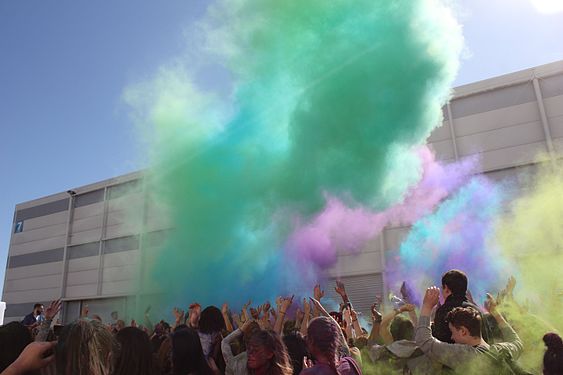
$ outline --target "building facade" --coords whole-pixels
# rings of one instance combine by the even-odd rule
[[[161,207],[151,200],[146,192],[142,172],[136,172],[16,205],[8,256],[2,300],[8,303],[4,321],[18,320],[31,311],[34,303],[44,303],[60,297],[65,301],[61,320],[69,321],[78,317],[83,306],[87,304],[91,313],[99,314],[105,321],[109,320],[111,311],[119,311],[121,317],[129,317],[140,308],[141,293],[157,292],[154,285],[145,285],[143,275],[159,252],[159,247],[173,223],[167,223]],[[522,173],[533,176],[539,152],[551,158],[563,152],[563,60],[455,88],[453,98],[444,108],[444,121],[427,140],[440,162],[451,162],[475,154],[480,154],[482,172],[494,180]],[[359,255],[341,255],[332,274],[342,277],[357,308],[368,311],[376,295],[384,294],[386,287],[383,275],[386,253],[397,248],[408,233],[409,227],[387,227],[380,236],[370,242]],[[527,182],[522,179],[518,189],[526,189]],[[334,289],[326,287],[328,293]]]

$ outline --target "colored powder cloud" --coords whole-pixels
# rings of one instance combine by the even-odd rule
[[[510,262],[502,256],[499,248],[491,245],[488,241],[494,232],[493,224],[502,211],[502,206],[506,198],[502,184],[494,184],[484,177],[478,176],[473,178],[457,192],[441,204],[435,212],[414,223],[408,235],[395,254],[387,259],[386,280],[391,287],[398,288],[404,279],[420,294],[427,286],[438,284],[443,273],[451,269],[459,269],[469,274],[469,288],[477,300],[482,300],[486,292],[499,288],[510,274]]]
[[[163,68],[153,81],[130,87],[125,96],[135,109],[135,117],[154,126],[152,157],[154,161],[148,186],[154,200],[166,204],[170,222],[175,228],[151,272],[147,272],[169,295],[167,301],[193,299],[204,303],[239,302],[251,298],[260,301],[301,283],[291,271],[298,259],[288,259],[281,250],[286,242],[295,214],[307,220],[320,212],[325,203],[325,195],[376,209],[397,201],[420,176],[413,159],[405,166],[405,150],[423,143],[441,118],[441,111],[457,68],[461,42],[460,28],[448,9],[439,1],[326,1],[310,0],[295,2],[237,0],[220,2],[210,7],[207,17],[193,31],[192,40],[200,40],[204,48],[189,52],[190,61],[180,59]],[[209,58],[231,72],[233,89],[230,98],[203,91],[194,83],[197,72]]]
[[[503,311],[526,345],[522,360],[526,367],[541,370],[542,359],[545,348],[542,341],[543,335],[549,331],[563,332],[563,318],[561,312],[563,305],[563,279],[561,275],[563,260],[563,237],[561,228],[563,221],[563,166],[560,158],[558,162],[549,162],[538,165],[538,169],[533,179],[534,183],[521,196],[510,203],[508,212],[500,216],[494,227],[495,231],[491,242],[500,248],[504,257],[514,260],[517,266],[513,271],[516,278],[515,299],[519,306],[509,304],[503,307]],[[523,309],[524,304],[528,307]]]
[[[348,207],[338,199],[327,195],[326,199],[327,203],[323,211],[308,224],[299,228],[290,236],[287,250],[291,257],[302,259],[304,268],[318,273],[336,264],[338,251],[355,253],[361,251],[367,242],[382,232],[383,228],[387,225],[409,225],[429,213],[446,197],[470,179],[471,175],[476,171],[477,163],[476,157],[466,159],[445,165],[436,161],[433,153],[427,146],[417,148],[415,152],[421,163],[422,175],[420,181],[414,186],[408,189],[406,195],[402,201],[381,212],[375,212],[365,207]]]

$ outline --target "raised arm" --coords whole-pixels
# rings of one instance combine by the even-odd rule
[[[291,305],[293,301],[294,296],[289,297],[281,299],[281,304],[279,309],[274,327],[274,331],[281,335],[282,334],[283,326],[287,310]]]
[[[45,320],[41,324],[38,332],[35,338],[35,341],[46,341],[51,327],[51,324],[54,318],[59,312],[61,308],[62,303],[60,299],[52,301],[45,311]]]
[[[494,318],[496,321],[502,333],[504,342],[496,345],[500,345],[510,352],[512,358],[516,360],[520,355],[523,349],[523,345],[521,340],[517,334],[500,313],[497,308],[497,303],[491,294],[487,294],[487,299],[485,303],[485,307]]]
[[[410,304],[402,305],[399,309],[395,309],[387,314],[382,318],[380,329],[380,335],[383,340],[385,344],[391,344],[394,340],[392,336],[390,331],[390,327],[391,323],[396,316],[404,312],[413,312],[415,309],[414,305]]]
[[[371,309],[372,321],[372,327],[368,340],[369,345],[373,345],[379,337],[380,326],[382,321],[382,316],[380,312],[378,310],[378,304],[377,302],[372,305]]]
[[[307,334],[307,329],[309,324],[311,313],[311,309],[309,301],[305,298],[303,300],[303,307],[304,309],[303,314],[303,318],[301,323],[300,330],[301,334],[305,337]]]
[[[233,327],[231,321],[229,312],[229,308],[227,303],[224,303],[221,310],[222,314],[225,324],[227,332],[231,332],[233,331]]]
[[[335,292],[341,296],[342,300],[346,305],[350,304],[350,301],[348,297],[346,292],[344,283],[342,281],[338,280],[336,280]]]
[[[324,297],[324,291],[321,289],[320,284],[316,284],[314,288],[313,295],[315,300],[319,302],[319,305],[321,302],[322,297]],[[321,316],[321,312],[318,308],[316,304],[314,304],[313,315],[315,317]]]

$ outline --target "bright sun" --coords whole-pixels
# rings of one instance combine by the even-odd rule
[[[563,0],[529,0],[532,4],[540,13],[549,14],[563,12]]]

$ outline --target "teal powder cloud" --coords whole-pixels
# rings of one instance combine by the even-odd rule
[[[154,126],[151,153],[154,163],[150,173],[152,198],[168,206],[169,220],[175,228],[149,276],[170,294],[168,301],[197,300],[205,304],[272,298],[274,294],[301,287],[309,289],[292,270],[299,259],[286,259],[280,251],[295,224],[294,217],[311,218],[323,209],[325,192],[352,206],[360,205],[379,210],[400,201],[408,187],[420,180],[420,164],[404,156],[412,146],[424,143],[430,132],[441,122],[441,108],[448,97],[451,83],[456,73],[462,42],[460,28],[449,10],[439,1],[422,0],[394,1],[381,0],[333,1],[310,0],[290,1],[267,0],[245,1],[221,1],[210,7],[207,16],[191,31],[192,49],[182,58],[162,68],[153,80],[130,88],[125,95],[141,120]],[[232,78],[232,94],[226,98],[204,91],[194,83],[197,72],[211,62],[228,70]]]

